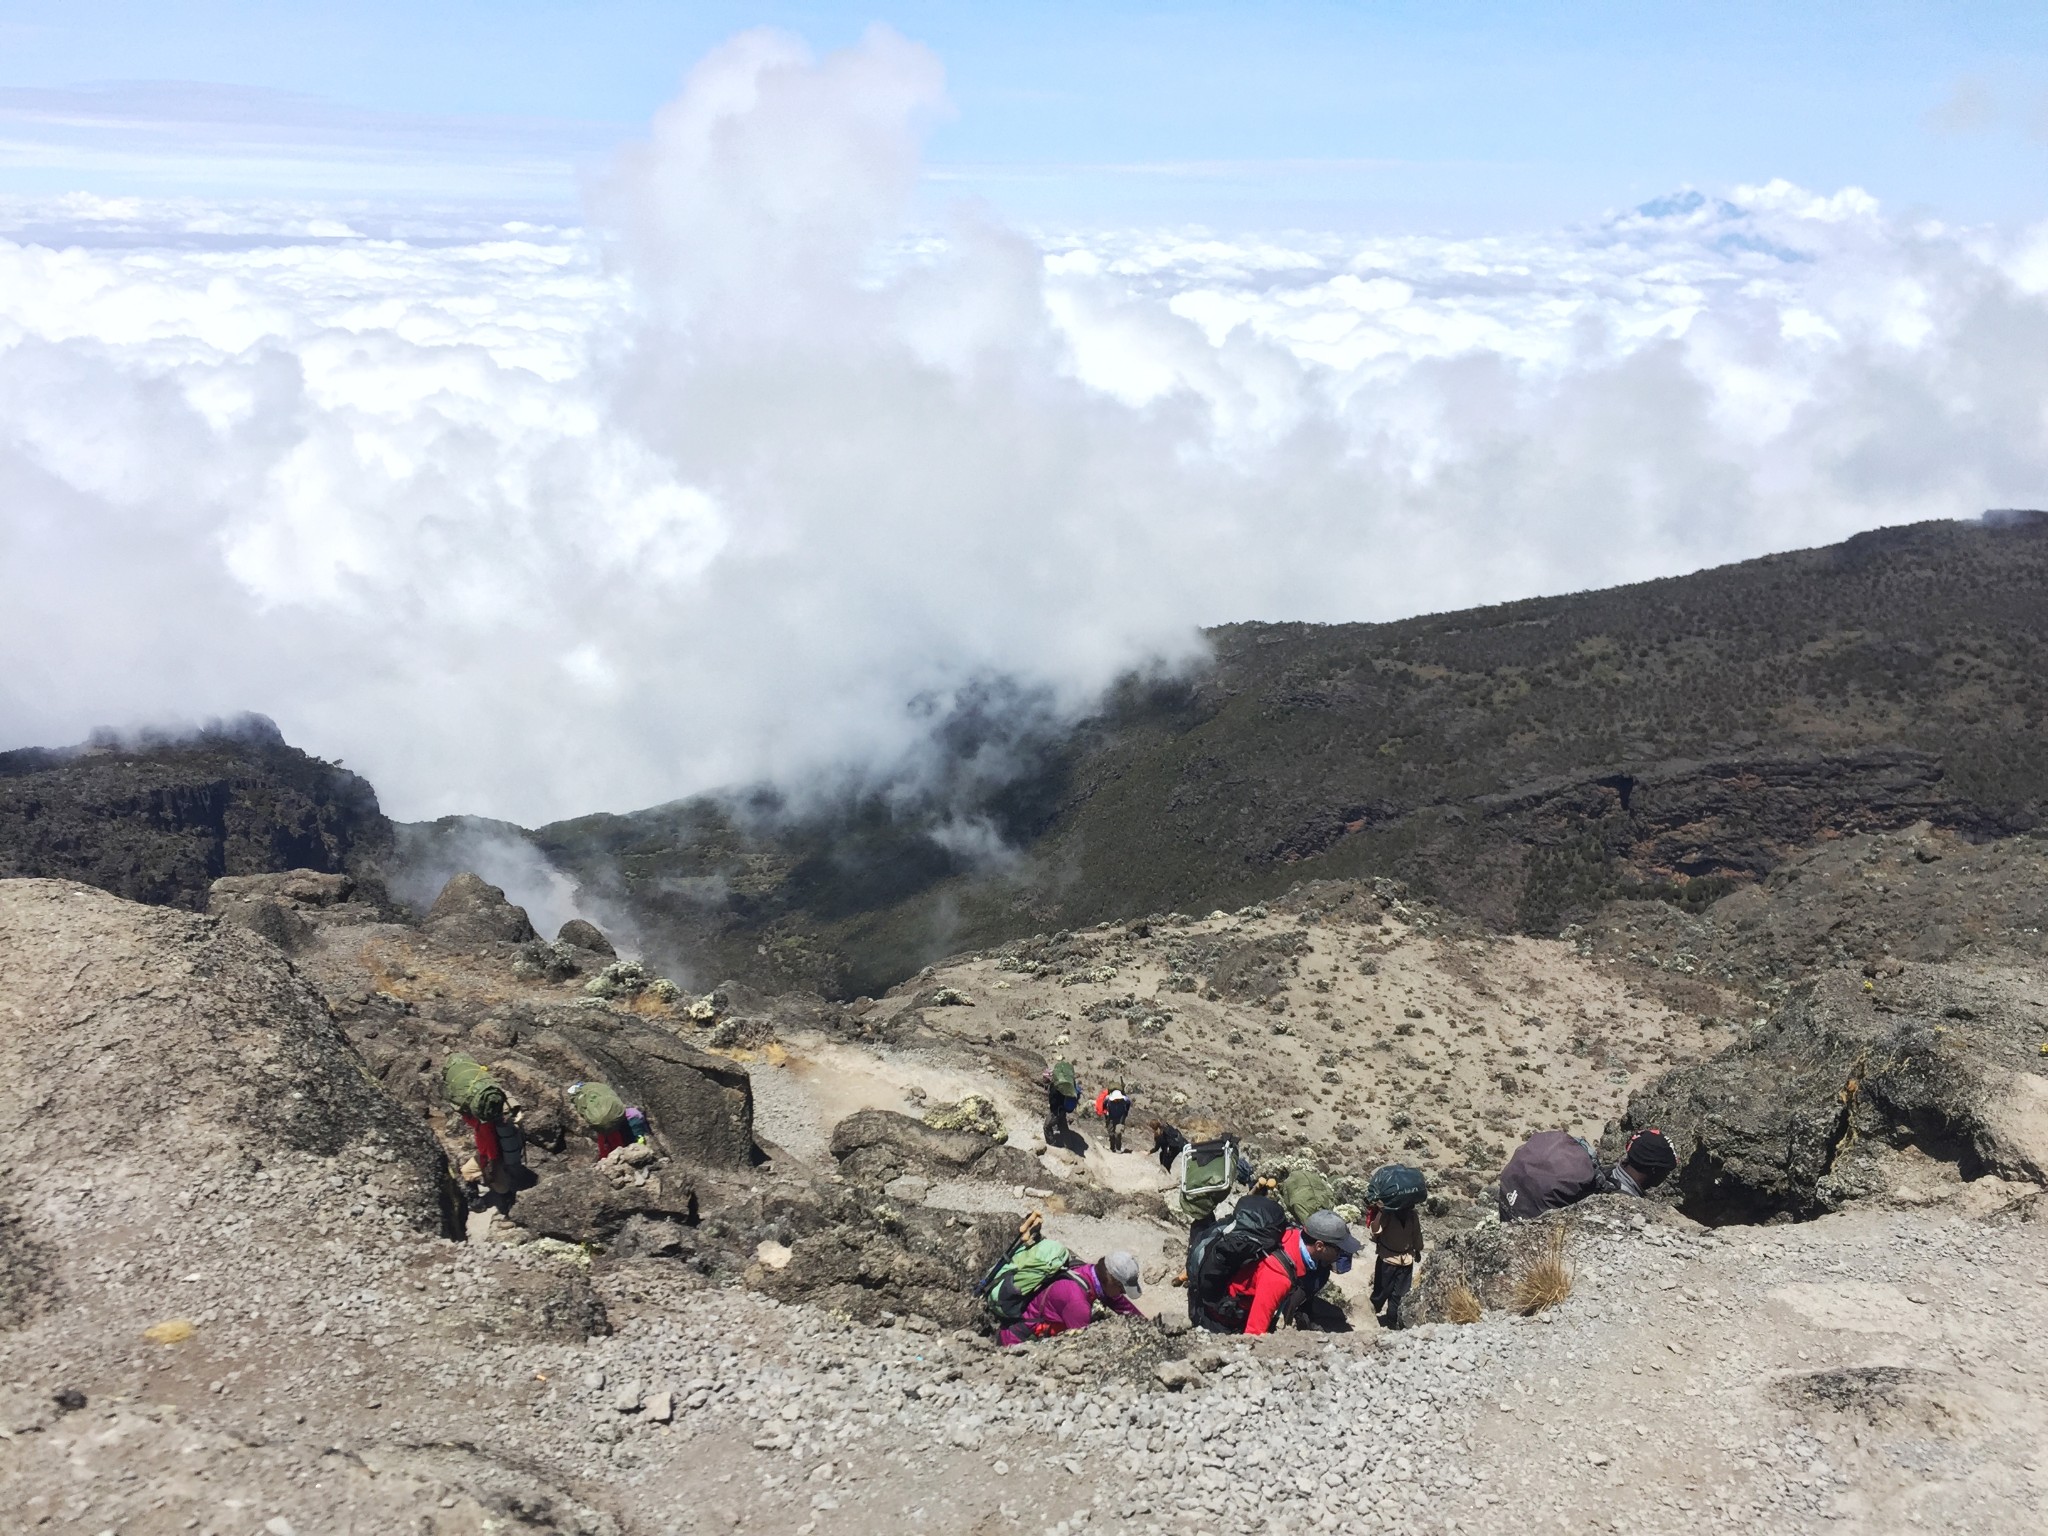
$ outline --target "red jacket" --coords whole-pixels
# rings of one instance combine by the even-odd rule
[[[1276,1316],[1298,1284],[1314,1274],[1315,1268],[1303,1252],[1303,1235],[1300,1229],[1290,1227],[1284,1232],[1280,1249],[1239,1271],[1229,1284],[1228,1295],[1246,1302],[1248,1309],[1245,1333],[1255,1335],[1273,1331]]]

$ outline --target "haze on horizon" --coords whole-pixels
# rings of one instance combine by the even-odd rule
[[[398,816],[477,812],[530,823],[745,781],[901,770],[952,700],[999,678],[1051,719],[1078,712],[1122,671],[1197,658],[1200,625],[1239,619],[1375,619],[1678,572],[1899,522],[2048,500],[2048,16],[2024,7],[1549,8],[1500,19],[1477,7],[1029,8],[906,7],[885,27],[837,7],[268,7],[0,6],[0,747],[252,709],[369,775]]]

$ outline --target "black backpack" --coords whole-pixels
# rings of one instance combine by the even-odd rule
[[[1231,1282],[1245,1267],[1281,1249],[1282,1239],[1289,1223],[1285,1209],[1276,1199],[1260,1195],[1246,1195],[1238,1201],[1231,1216],[1199,1235],[1188,1255],[1188,1292],[1190,1320],[1211,1331],[1242,1332],[1246,1313],[1242,1301],[1227,1294]]]

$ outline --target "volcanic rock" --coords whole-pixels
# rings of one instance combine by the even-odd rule
[[[1955,1164],[1965,1180],[1989,1174],[2036,1183],[2048,1181],[2048,1077],[2032,970],[1942,964],[1910,966],[1894,977],[1872,979],[1849,967],[1826,974],[1727,1051],[1664,1076],[1631,1100],[1622,1129],[1653,1125],[1665,1130],[1680,1158],[1674,1191],[1688,1213],[1711,1223],[1812,1216],[1891,1187],[1890,1157],[1906,1148]]]
[[[601,930],[586,920],[574,917],[562,925],[557,936],[559,942],[573,947],[613,958],[616,954],[614,946]]]

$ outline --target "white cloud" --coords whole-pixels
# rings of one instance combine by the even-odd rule
[[[822,61],[775,34],[748,34],[706,59],[598,193],[595,233],[448,210],[70,199],[8,207],[0,257],[0,728],[7,742],[78,739],[92,726],[262,710],[297,740],[367,771],[399,815],[473,811],[527,820],[652,803],[720,783],[894,763],[930,729],[931,707],[991,676],[1014,677],[1039,709],[1078,710],[1122,669],[1197,654],[1196,625],[1239,618],[1367,619],[1668,573],[1896,522],[2048,498],[2048,235],[1900,225],[1855,188],[1822,195],[1782,183],[1667,199],[1591,227],[1463,240],[1125,230],[1024,234],[967,209],[941,231],[908,227],[921,125],[946,109],[936,60],[881,31]]]

